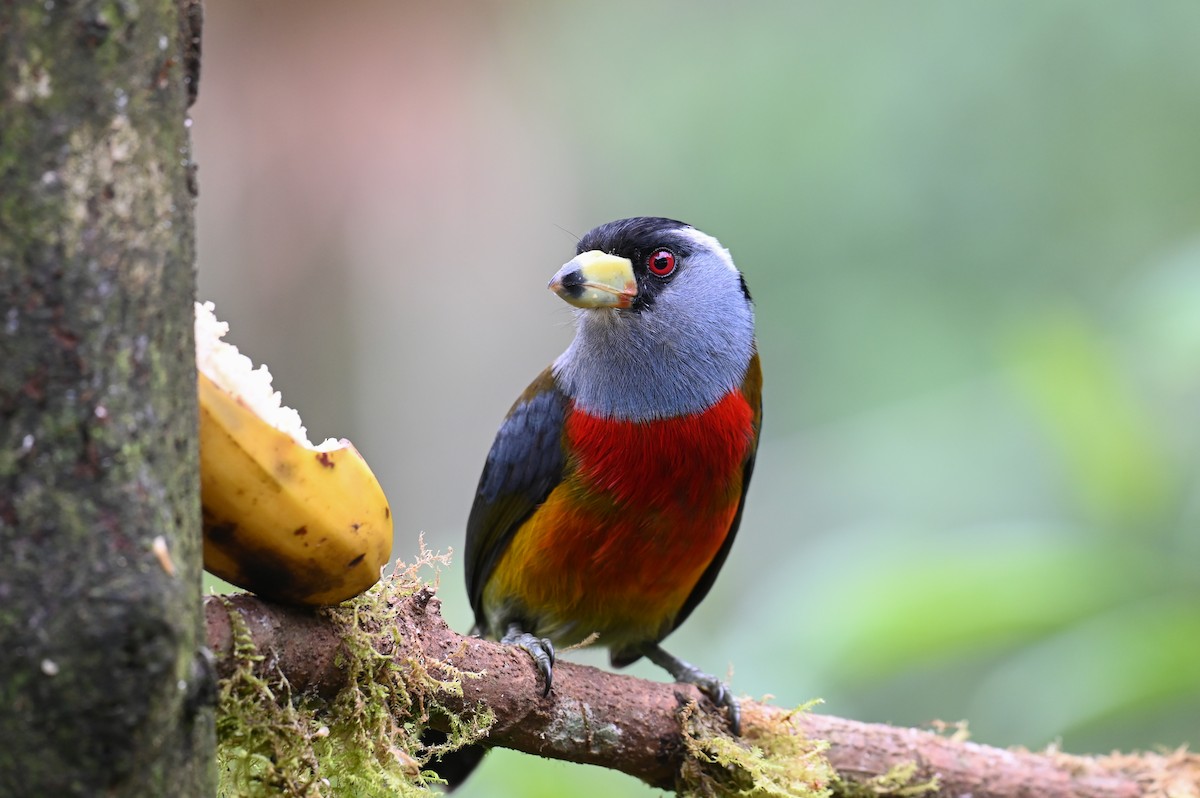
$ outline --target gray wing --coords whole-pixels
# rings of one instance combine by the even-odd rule
[[[548,367],[526,390],[511,409],[497,434],[484,466],[467,524],[464,562],[468,594],[479,631],[498,633],[487,629],[484,609],[482,605],[484,588],[495,567],[517,530],[562,479],[564,466],[562,443],[563,424],[567,401]]]

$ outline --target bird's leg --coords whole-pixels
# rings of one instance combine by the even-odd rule
[[[505,634],[500,640],[501,644],[517,646],[525,650],[533,659],[545,682],[543,697],[549,696],[552,685],[553,667],[555,659],[554,647],[548,638],[539,638],[525,631],[516,623],[510,623]]]
[[[716,705],[727,709],[731,728],[734,735],[740,736],[740,727],[741,715],[739,702],[725,683],[667,652],[657,644],[651,643],[641,647],[641,653],[654,663],[668,671],[676,681],[694,685],[699,689]]]

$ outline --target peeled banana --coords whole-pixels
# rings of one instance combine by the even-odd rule
[[[201,502],[203,515],[205,569],[224,580],[269,599],[308,605],[333,605],[365,591],[377,581],[392,549],[392,519],[386,496],[364,459],[349,441],[330,439],[319,445],[310,444],[297,412],[280,404],[280,395],[271,389],[271,376],[264,366],[257,369],[231,345],[220,340],[229,327],[215,319],[212,303],[196,304],[197,363],[199,372]]]

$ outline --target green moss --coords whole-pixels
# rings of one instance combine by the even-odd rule
[[[918,767],[916,762],[910,762],[897,765],[884,774],[873,779],[869,784],[877,795],[910,796],[919,796],[937,792],[940,786],[939,779],[936,775],[926,780],[918,780]]]
[[[830,785],[836,780],[836,774],[823,755],[828,743],[806,739],[794,718],[810,707],[810,702],[791,713],[754,724],[743,739],[732,738],[692,704],[684,707],[680,717],[688,757],[683,766],[676,786],[679,794],[688,798],[722,798],[737,796],[748,798],[822,798],[831,794]]]
[[[444,558],[423,551],[417,562],[388,578],[357,599],[324,612],[342,628],[348,686],[329,704],[296,694],[280,673],[266,680],[254,674],[254,666],[262,660],[237,612],[229,613],[235,624],[235,655],[240,663],[234,676],[222,682],[217,725],[220,796],[225,798],[354,796],[360,798],[425,795],[437,776],[422,769],[432,756],[479,740],[493,721],[489,713],[466,718],[453,715],[440,703],[440,695],[461,694],[461,679],[472,675],[438,665],[454,675],[449,679],[434,677],[421,660],[395,660],[402,625],[397,618],[401,600],[424,586],[416,574],[422,566],[444,563]],[[446,744],[424,749],[419,738],[431,713],[450,718],[452,729]]]
[[[915,761],[896,765],[886,773],[859,784],[837,783],[837,793],[846,798],[879,798],[879,796],[893,796],[897,798],[912,798],[937,792],[941,786],[937,775],[922,781],[918,781],[918,767]]]

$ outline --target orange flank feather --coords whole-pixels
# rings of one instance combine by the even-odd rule
[[[579,641],[595,632],[600,634],[599,644],[616,648],[623,644],[660,639],[723,544],[740,503],[744,468],[754,442],[755,409],[739,388],[706,411],[678,418],[633,422],[596,417],[570,406],[564,422],[564,449],[567,459],[565,478],[525,522],[498,563],[485,589],[485,604],[514,599],[540,620],[537,631],[563,645]]]

